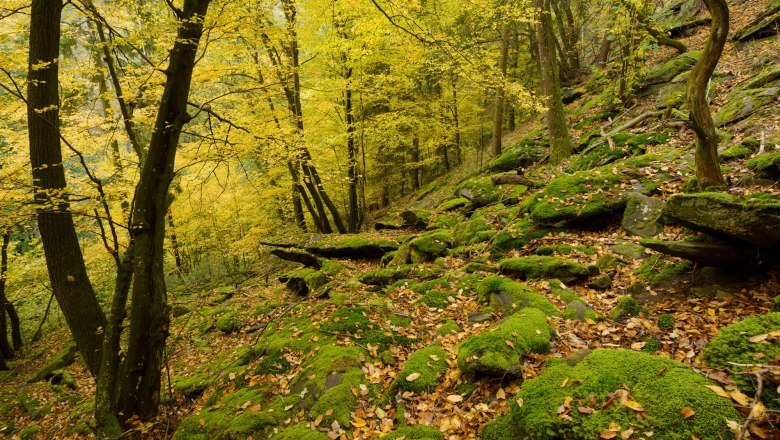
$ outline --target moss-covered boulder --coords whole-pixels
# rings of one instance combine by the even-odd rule
[[[378,238],[369,238],[365,236],[357,234],[349,235],[343,234],[339,235],[329,236],[309,244],[304,247],[305,250],[312,254],[327,258],[375,259],[379,259],[388,252],[393,251],[398,249],[399,243],[393,240]]]
[[[744,27],[738,30],[732,38],[732,40],[742,42],[764,38],[773,36],[778,34],[778,25],[780,25],[780,4],[775,1],[769,3],[767,9]]]
[[[271,437],[271,440],[327,440],[329,439],[328,435],[322,432],[309,428],[307,424],[302,423],[297,425],[287,428],[278,434]]]
[[[464,197],[456,197],[451,199],[443,201],[437,208],[437,210],[445,212],[452,211],[465,207],[469,204],[469,200]]]
[[[498,276],[488,276],[479,285],[477,289],[477,296],[480,303],[488,305],[494,310],[500,312],[506,316],[526,308],[534,308],[543,312],[548,315],[558,315],[559,313],[555,306],[544,296],[535,291],[525,284],[514,281],[510,279]]]
[[[501,255],[513,249],[521,249],[533,240],[542,238],[555,231],[556,229],[535,224],[530,218],[523,218],[507,226],[494,235],[491,244],[491,249],[496,255]]]
[[[623,158],[646,153],[648,146],[665,144],[669,140],[670,136],[663,133],[643,133],[635,135],[625,132],[621,132],[614,135],[612,143],[604,141],[586,154],[579,155],[569,167],[568,171],[573,172],[591,169],[592,168],[609,164]]]
[[[307,267],[298,269],[279,275],[279,281],[283,283],[294,293],[298,295],[305,296],[315,291],[327,283],[327,276],[323,271]]]
[[[611,438],[603,434],[612,430],[616,439],[624,431],[653,432],[652,439],[669,440],[708,439],[731,438],[726,421],[739,421],[739,415],[728,402],[705,387],[714,383],[683,364],[664,358],[627,350],[595,350],[582,358],[560,361],[551,366],[536,378],[526,381],[513,402],[523,401],[522,407],[512,402],[511,418],[522,439],[532,440],[551,440],[564,438],[581,439]],[[693,409],[693,416],[685,417],[681,412],[686,408]]]
[[[780,312],[772,312],[765,314],[751,317],[721,329],[718,334],[704,349],[700,358],[709,366],[719,368],[740,369],[729,363],[746,364],[754,364],[763,360],[770,361],[780,356]],[[764,392],[761,397],[762,401],[773,408],[780,408],[780,397],[775,386],[764,387]],[[742,391],[750,395],[755,395],[755,388],[749,376],[741,376],[735,375],[734,377]]]
[[[456,244],[462,246],[480,242],[481,236],[478,238],[478,233],[485,231],[489,231],[492,229],[492,225],[486,219],[479,215],[475,214],[469,219],[458,224],[453,231],[452,236]]]
[[[452,246],[452,233],[447,230],[437,230],[425,233],[414,239],[409,242],[410,254],[411,262],[415,264],[434,261],[438,257],[446,255],[448,251]]]
[[[403,369],[391,387],[392,390],[398,390],[409,391],[418,393],[425,392],[431,392],[435,389],[442,374],[448,370],[447,354],[441,346],[434,345],[418,350],[412,354],[406,362]]]
[[[740,240],[761,248],[774,248],[780,245],[780,228],[776,228],[780,221],[780,196],[767,193],[757,193],[748,198],[740,198],[721,193],[706,193],[680,194],[669,198],[663,212],[665,217],[683,226],[716,236]]]
[[[572,283],[587,278],[589,274],[588,268],[578,263],[554,257],[544,256],[530,256],[526,257],[510,258],[499,261],[500,272],[529,280],[551,278],[556,278],[566,283]]]
[[[43,380],[47,380],[52,377],[55,371],[60,370],[74,362],[79,349],[74,345],[69,345],[58,353],[46,364],[37,371],[27,382],[31,383]]]
[[[705,240],[695,237],[698,239],[670,241],[649,239],[641,240],[641,245],[664,254],[686,259],[705,266],[732,268],[737,267],[758,267],[764,262],[761,255],[756,253],[754,246],[709,238]]]
[[[358,277],[358,281],[364,284],[379,286],[387,286],[401,279],[406,278],[412,269],[412,265],[402,265],[400,266],[394,266],[378,269],[364,273]]]
[[[741,90],[736,90],[729,93],[725,99],[726,104],[722,106],[718,112],[713,117],[713,121],[718,127],[733,123],[744,119],[757,111],[763,107],[768,105],[775,101],[780,95],[780,83],[772,86],[764,88]]]
[[[653,284],[660,284],[676,277],[689,274],[693,268],[693,264],[689,261],[684,261],[678,262],[674,261],[670,261],[660,254],[654,254],[642,262],[642,264],[632,272],[643,281]]]
[[[776,180],[780,178],[780,150],[760,155],[747,161],[746,166],[752,170],[760,177]]]
[[[652,90],[651,86],[669,83],[669,82],[682,73],[691,69],[696,62],[701,56],[702,51],[691,51],[679,55],[663,64],[655,66],[647,71],[638,90],[646,95],[648,90]]]
[[[648,310],[637,303],[636,299],[629,295],[626,295],[619,298],[616,307],[609,313],[612,320],[619,320],[634,316],[639,316],[641,313],[648,314]]]
[[[414,228],[424,229],[428,226],[429,220],[432,214],[430,211],[426,210],[417,209],[408,210],[402,211],[399,215],[403,222],[404,226]]]
[[[543,159],[547,153],[549,142],[544,139],[540,142],[535,141],[533,138],[535,134],[531,133],[512,147],[507,149],[499,156],[491,161],[488,167],[490,171],[495,173],[509,171],[526,167]]]
[[[414,426],[408,426],[400,427],[390,432],[381,439],[388,440],[443,440],[443,434],[435,428],[424,425],[416,425]]]
[[[489,176],[470,178],[462,183],[456,188],[456,194],[469,200],[474,206],[479,207],[495,203],[502,203],[506,205],[513,205],[518,203],[520,196],[527,192],[528,188],[523,185],[495,185]]]
[[[537,309],[528,308],[520,311],[507,318],[477,335],[469,337],[458,348],[458,366],[465,373],[472,376],[481,375],[500,378],[509,377],[520,377],[523,356],[529,353],[547,353],[550,349],[551,330],[547,323],[545,313]]]

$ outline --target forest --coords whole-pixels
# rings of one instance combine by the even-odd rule
[[[780,429],[780,0],[2,0],[0,12],[0,437],[16,439],[190,439],[587,440],[778,439]]]

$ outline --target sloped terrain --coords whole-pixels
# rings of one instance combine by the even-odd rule
[[[145,438],[208,439],[217,438],[328,439],[342,438],[451,439],[576,438],[721,439],[749,430],[755,438],[780,438],[775,411],[778,403],[780,328],[774,299],[780,292],[777,267],[762,244],[697,229],[669,214],[675,195],[695,190],[692,136],[674,111],[686,112],[677,90],[696,55],[677,55],[665,47],[651,61],[644,97],[633,107],[617,114],[594,92],[569,105],[580,153],[555,170],[544,163],[546,146],[541,127],[529,123],[516,143],[482,169],[440,182],[377,221],[380,230],[354,236],[302,237],[282,253],[265,246],[267,255],[250,276],[184,284],[173,289],[174,317],[167,357],[163,413],[155,423],[136,422],[132,433]],[[780,208],[777,180],[780,114],[777,87],[780,52],[773,37],[728,46],[716,73],[713,112],[722,132],[723,171],[731,185],[728,196],[745,206],[760,202],[771,222]],[[81,438],[92,434],[90,396],[94,384],[80,362],[55,364],[37,381],[27,382],[64,347],[65,332],[56,332],[34,348],[2,380],[2,434],[25,438]],[[680,258],[652,251],[655,242],[696,243],[712,259]],[[743,1],[732,23],[732,34],[748,24],[768,2]],[[683,40],[690,48],[701,48],[706,26]],[[614,133],[622,124],[657,108],[668,109]],[[759,403],[754,398],[758,373],[764,388]],[[711,255],[731,249],[736,253],[717,259]]]

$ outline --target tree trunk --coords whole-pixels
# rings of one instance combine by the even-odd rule
[[[499,156],[502,151],[502,140],[504,116],[505,96],[505,89],[504,84],[506,77],[508,56],[509,34],[509,25],[505,23],[501,25],[500,34],[500,48],[499,67],[501,81],[497,86],[495,100],[495,105],[492,132],[492,137],[491,152],[493,156]]]
[[[91,373],[97,375],[100,363],[102,334],[106,319],[88,277],[69,205],[62,158],[59,128],[58,60],[59,56],[60,24],[62,0],[33,0],[31,13],[29,65],[27,94],[30,158],[35,189],[38,223],[52,289],[76,343]]]
[[[348,172],[348,198],[349,202],[348,215],[348,232],[353,233],[358,232],[360,217],[361,219],[358,197],[358,169],[357,165],[356,134],[354,123],[352,91],[350,80],[352,73],[352,68],[345,68],[344,78],[347,82],[345,90],[344,108],[346,121]],[[345,56],[344,63],[347,61]]]
[[[412,156],[411,159],[412,163],[410,167],[410,173],[412,184],[412,189],[416,190],[420,189],[421,185],[420,172],[419,166],[420,156],[420,144],[418,135],[415,133],[412,140],[412,148],[411,152]]]
[[[454,143],[456,155],[456,161],[458,165],[463,164],[462,151],[461,130],[460,125],[459,106],[457,88],[457,73],[450,71],[452,91],[452,110],[454,134]]]
[[[5,294],[5,290],[8,267],[8,248],[10,241],[10,235],[7,231],[2,234],[2,245],[0,248],[0,339],[0,351],[5,358],[12,358],[22,345],[20,329],[20,322],[13,305],[8,300]],[[11,340],[8,339],[9,333],[9,323],[10,325]]]
[[[549,132],[551,150],[550,155],[550,163],[555,166],[571,155],[573,151],[573,147],[566,122],[561,95],[560,79],[558,73],[549,9],[549,0],[534,0],[534,7],[538,8],[539,18],[536,25],[536,30],[539,56],[540,74],[540,86],[547,108],[547,120]]]
[[[175,227],[174,219],[171,208],[168,208],[167,217],[168,226],[170,229],[170,239],[171,249],[174,256],[174,260],[176,271],[180,278],[183,277],[184,273],[183,261],[182,258]]]
[[[724,180],[720,169],[717,149],[718,139],[707,101],[707,90],[711,76],[719,60],[728,35],[729,19],[728,5],[725,0],[704,0],[709,10],[713,20],[710,34],[700,59],[693,68],[687,86],[687,104],[690,110],[690,125],[695,132],[697,140],[695,157],[697,182],[700,189],[724,187]]]
[[[123,421],[135,414],[143,420],[156,416],[160,392],[160,375],[170,318],[165,281],[164,260],[165,217],[167,212],[169,187],[174,175],[175,156],[182,127],[189,119],[186,109],[198,45],[203,31],[203,22],[210,0],[184,0],[178,33],[166,71],[167,78],[147,155],[136,187],[132,221],[130,231],[134,244],[134,251],[131,319],[118,410]]]

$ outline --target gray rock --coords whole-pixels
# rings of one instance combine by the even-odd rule
[[[588,287],[598,290],[606,290],[610,288],[612,284],[612,278],[608,275],[603,275],[588,284]]]
[[[610,250],[615,253],[624,257],[632,259],[642,259],[646,257],[645,250],[643,246],[638,245],[628,242],[620,242],[616,244],[609,246]]]
[[[621,224],[626,231],[644,238],[649,238],[658,235],[663,229],[660,221],[665,202],[659,199],[642,195],[638,193],[630,193],[626,195],[627,204]]]
[[[489,313],[481,312],[475,312],[477,313],[473,313],[469,314],[468,318],[469,322],[476,323],[481,323],[491,321],[493,320],[493,315]]]

